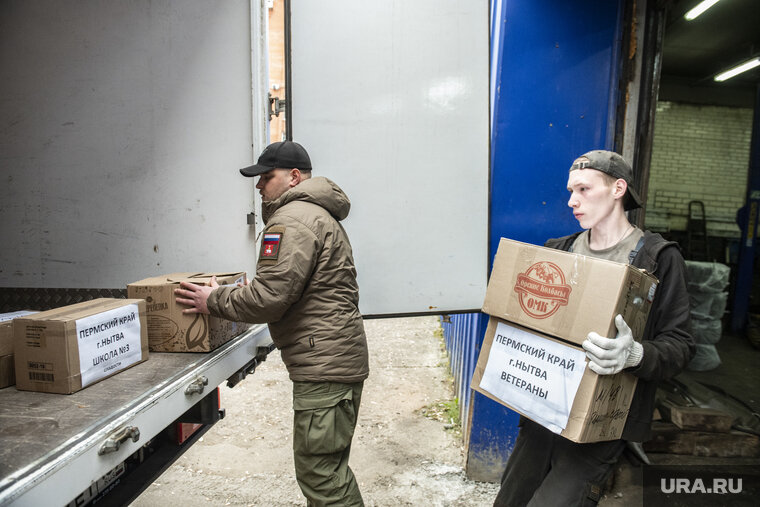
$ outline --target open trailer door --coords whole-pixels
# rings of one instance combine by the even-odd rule
[[[341,186],[352,201],[351,215],[343,222],[352,242],[361,292],[360,309],[365,316],[419,313],[439,313],[480,309],[487,282],[488,256],[487,246],[489,191],[489,9],[487,0],[432,0],[380,2],[368,0],[290,0],[290,95],[288,103],[291,139],[303,144],[310,154],[316,175],[327,176]]]

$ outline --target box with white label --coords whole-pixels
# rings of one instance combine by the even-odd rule
[[[134,299],[107,299],[103,298],[76,304],[17,318],[13,322],[15,364],[17,389],[53,393],[70,394],[148,359],[148,344],[145,301]]]
[[[205,272],[199,273],[182,272],[150,277],[127,285],[128,297],[145,299],[147,304],[147,320],[150,351],[163,352],[209,352],[229,341],[249,328],[249,323],[236,322],[200,313],[188,314],[182,313],[187,307],[177,303],[174,290],[180,287],[181,282],[189,282],[198,285],[210,285],[212,276],[216,277],[217,283],[222,286],[234,286],[245,281],[246,272],[231,272],[225,273]]]
[[[588,368],[584,349],[491,316],[471,384],[472,388],[554,432],[574,442],[584,443],[620,439],[637,383],[637,378],[626,372],[610,375],[598,375]]]

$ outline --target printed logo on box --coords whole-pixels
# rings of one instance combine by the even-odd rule
[[[514,289],[519,295],[519,303],[524,312],[535,319],[545,319],[554,314],[560,307],[568,304],[569,297],[572,290],[570,286],[565,283],[565,277],[563,271],[555,264],[547,261],[543,261],[532,265],[523,273],[518,274],[517,280]]]

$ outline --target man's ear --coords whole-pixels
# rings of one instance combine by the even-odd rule
[[[302,175],[299,169],[295,168],[294,168],[289,171],[289,185],[291,188],[301,183],[302,181]]]
[[[616,180],[613,186],[613,195],[616,199],[620,198],[622,199],[626,193],[627,189],[627,182],[622,178]]]

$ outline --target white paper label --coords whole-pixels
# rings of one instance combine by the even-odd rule
[[[21,310],[23,311],[18,311],[7,313],[0,314],[0,322],[8,321],[20,317],[37,313],[39,313],[36,311]]]
[[[237,287],[238,284],[243,284],[245,281],[245,274],[241,276],[233,282],[228,284],[224,284],[220,286],[229,287]]]
[[[653,282],[650,287],[649,291],[648,292],[647,298],[650,303],[653,302],[654,298],[656,292],[657,284],[656,282]]]
[[[137,304],[131,304],[77,320],[76,327],[82,383],[83,387],[138,362],[141,358],[141,345],[139,309]]]
[[[521,412],[536,422],[559,434],[566,427],[573,402],[586,366],[585,352],[532,334],[499,322],[497,327],[480,387]]]

